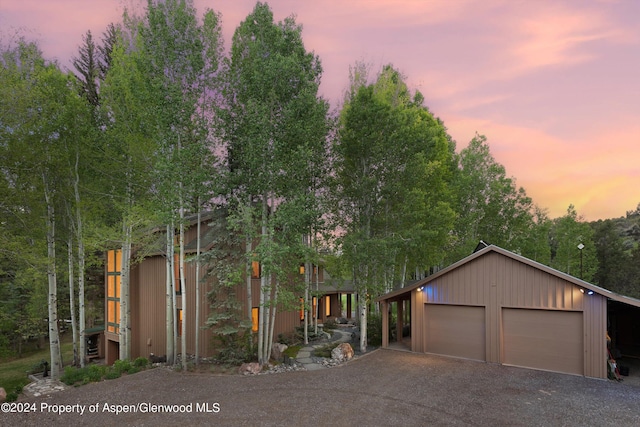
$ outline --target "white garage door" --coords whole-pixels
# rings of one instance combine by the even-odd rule
[[[477,360],[486,360],[485,345],[486,341],[485,322],[485,307],[425,304],[426,334],[426,352]]]
[[[503,363],[511,365],[582,375],[584,370],[583,361],[583,317],[582,312],[516,309],[503,309],[503,346],[504,352]]]

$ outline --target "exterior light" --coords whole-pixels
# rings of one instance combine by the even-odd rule
[[[585,246],[583,243],[579,243],[577,247],[580,251],[580,278],[582,281],[583,277],[583,263],[582,250],[583,250]]]
[[[593,295],[594,293],[592,290],[588,291],[587,295],[588,294],[589,295]]]
[[[584,294],[585,293],[584,289],[580,289],[580,292]]]

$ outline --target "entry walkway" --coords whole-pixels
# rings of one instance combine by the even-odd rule
[[[323,340],[320,342],[313,344],[309,344],[299,350],[295,360],[309,371],[324,369],[327,367],[320,362],[325,358],[311,356],[315,350],[323,347],[329,343],[341,342],[350,342],[352,337],[351,333],[346,331],[342,331],[335,329],[330,340]]]

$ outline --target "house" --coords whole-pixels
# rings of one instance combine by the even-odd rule
[[[414,352],[430,353],[515,366],[602,378],[607,378],[607,333],[612,338],[611,345],[626,355],[640,356],[640,331],[635,325],[640,324],[640,300],[619,295],[498,247],[489,245],[458,262],[408,287],[391,292],[378,298],[383,316],[383,347],[388,347],[395,337],[394,346],[402,345]],[[395,331],[389,331],[389,311],[396,313]],[[410,331],[410,336],[402,336],[403,328]]]
[[[158,239],[141,261],[132,265],[130,276],[131,342],[131,358],[147,357],[151,354],[166,355],[166,281],[167,275],[166,250],[164,244],[165,234],[157,229]],[[106,363],[111,364],[119,358],[119,339],[121,250],[107,250],[105,268],[105,317],[104,348]],[[345,292],[331,286],[325,286],[325,273],[322,266],[314,266],[313,289],[316,285],[321,294],[313,299],[313,307],[318,309],[319,318],[321,323],[331,316],[338,317],[342,313],[340,299]],[[185,270],[187,309],[186,315],[187,327],[187,337],[179,336],[175,346],[181,349],[181,340],[186,339],[187,354],[195,354],[195,333],[196,297],[195,293],[196,273],[195,263],[185,262]],[[229,233],[215,213],[208,213],[201,216],[201,252],[213,248],[216,233]],[[303,314],[300,309],[285,311],[278,309],[275,320],[274,335],[293,333],[303,323]],[[253,330],[257,331],[259,310],[260,266],[255,261],[252,267],[252,306]],[[197,216],[189,217],[189,225],[186,229],[185,250],[188,256],[195,255],[197,248]],[[210,313],[210,303],[207,297],[213,279],[200,285],[200,317],[197,325],[205,325]],[[199,335],[200,357],[210,357],[215,353],[212,332],[203,328]],[[235,294],[242,307],[242,313],[247,313],[248,301],[245,280],[235,288]],[[179,334],[184,320],[182,310],[182,293],[176,289],[176,314]],[[173,273],[177,280],[179,273],[177,269]],[[202,268],[200,275],[204,276],[206,268]],[[305,274],[302,266],[299,274]]]

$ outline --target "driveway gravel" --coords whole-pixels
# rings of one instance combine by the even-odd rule
[[[117,379],[70,389],[45,397],[24,399],[18,403],[33,411],[28,413],[0,413],[0,426],[75,425],[109,426],[118,425],[154,426],[169,425],[273,426],[330,425],[393,426],[457,425],[498,426],[636,426],[640,425],[640,387],[623,383],[414,353],[380,349],[335,368],[253,376],[178,373],[166,368],[157,368]],[[183,410],[179,413],[163,412],[170,410]],[[63,409],[73,413],[58,414]]]

